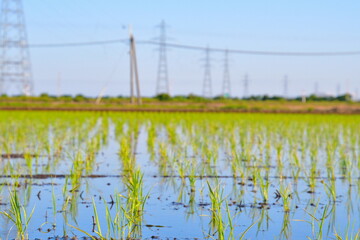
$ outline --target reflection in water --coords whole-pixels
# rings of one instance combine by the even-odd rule
[[[280,235],[280,239],[291,239],[291,227],[290,216],[290,212],[288,211],[284,211],[283,215],[282,224]]]

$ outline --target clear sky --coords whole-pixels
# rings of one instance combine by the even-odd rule
[[[152,40],[160,33],[156,26],[163,19],[169,25],[168,35],[173,43],[246,50],[279,51],[360,51],[360,0],[341,1],[337,0],[265,1],[242,1],[238,0],[226,1],[198,0],[167,1],[71,0],[51,1],[37,0],[23,0],[26,18],[29,44],[106,40],[128,37],[127,26],[131,23],[136,40]],[[319,92],[336,94],[337,84],[341,84],[341,92],[360,90],[360,56],[311,57],[257,56],[232,54],[230,58],[230,74],[233,96],[243,96],[243,76],[248,73],[250,82],[249,94],[284,94],[283,79],[288,74],[289,82],[288,91],[291,96],[314,92],[315,83],[318,82]],[[59,91],[57,82],[58,74],[61,80],[60,94],[75,94],[79,93],[90,96],[97,96],[104,87],[106,96],[129,95],[129,75],[128,46],[124,44],[64,48],[31,48],[31,53],[36,95],[45,92],[55,94]],[[167,56],[171,94],[201,94],[204,71],[203,64],[204,52],[170,48]],[[149,96],[155,95],[158,54],[155,46],[138,44],[137,47],[142,94]],[[215,53],[211,55],[212,61],[212,73],[213,95],[219,95],[222,91],[223,67],[223,54]]]

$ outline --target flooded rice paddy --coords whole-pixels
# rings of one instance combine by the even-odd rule
[[[360,116],[275,114],[149,113],[87,113],[65,112],[4,112],[0,113],[0,239],[26,238],[33,239],[81,238],[98,239],[303,239],[358,239],[360,224]]]

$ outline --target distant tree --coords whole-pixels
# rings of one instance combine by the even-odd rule
[[[73,97],[69,95],[63,95],[58,98],[62,101],[71,102],[73,99]]]
[[[348,93],[346,93],[346,94],[338,96],[336,99],[340,101],[345,101],[349,102],[352,101],[352,95]]]
[[[171,100],[171,99],[170,95],[165,93],[163,93],[156,95],[156,97],[155,98],[161,101],[166,101]]]
[[[42,93],[38,96],[41,98],[48,98],[49,96],[50,95],[46,93]]]
[[[207,101],[207,99],[201,96],[200,96],[193,94],[189,94],[187,97],[187,99],[194,101],[200,101],[198,102]]]
[[[285,97],[277,96],[273,96],[272,95],[271,100],[282,101],[288,100],[284,98]]]
[[[77,102],[81,102],[87,100],[87,98],[80,94],[77,95],[72,99]]]
[[[182,101],[186,100],[187,98],[187,96],[179,95],[172,97],[173,100]]]
[[[212,99],[217,100],[222,100],[226,99],[226,97],[222,95],[218,95],[220,96],[216,96]]]

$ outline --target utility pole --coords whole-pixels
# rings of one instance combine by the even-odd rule
[[[162,20],[160,24],[156,27],[160,28],[160,35],[158,39],[159,43],[159,57],[158,61],[157,82],[157,87],[156,91],[157,95],[165,93],[170,94],[169,84],[168,77],[167,58],[166,53],[167,52],[166,43],[167,38],[166,35],[166,25],[164,20]]]
[[[211,77],[211,73],[210,54],[210,50],[208,46],[205,50],[205,63],[204,67],[205,69],[204,73],[203,90],[203,97],[207,98],[211,98],[212,96],[212,88]]]
[[[139,78],[138,74],[138,70],[136,54],[135,42],[134,37],[131,30],[131,27],[129,27],[129,31],[130,49],[130,87],[131,99],[131,103],[134,103],[134,85],[136,85],[137,103],[139,105],[143,104],[142,103],[140,91]]]
[[[284,84],[283,82],[284,86],[284,94],[283,95],[286,100],[288,97],[288,84],[289,84],[288,80],[288,76],[286,74],[284,77]]]
[[[0,94],[15,92],[19,92],[27,96],[33,95],[33,86],[30,56],[28,46],[24,12],[21,0],[3,0],[1,7],[0,32],[0,45],[1,51],[0,74]]]
[[[130,71],[130,100],[131,104],[133,104],[135,103],[134,90],[134,86],[133,65],[133,60],[132,45],[131,41],[133,40],[133,36],[131,26],[128,27],[129,35],[129,40],[130,44],[129,47],[130,47],[129,51],[129,55]]]
[[[249,92],[249,79],[248,74],[245,74],[243,82],[244,86],[243,98],[246,98],[250,96],[248,96]]]
[[[227,49],[224,53],[224,67],[223,84],[223,96],[226,98],[230,98],[231,94],[231,86],[230,79],[229,68],[228,55],[228,51]]]

